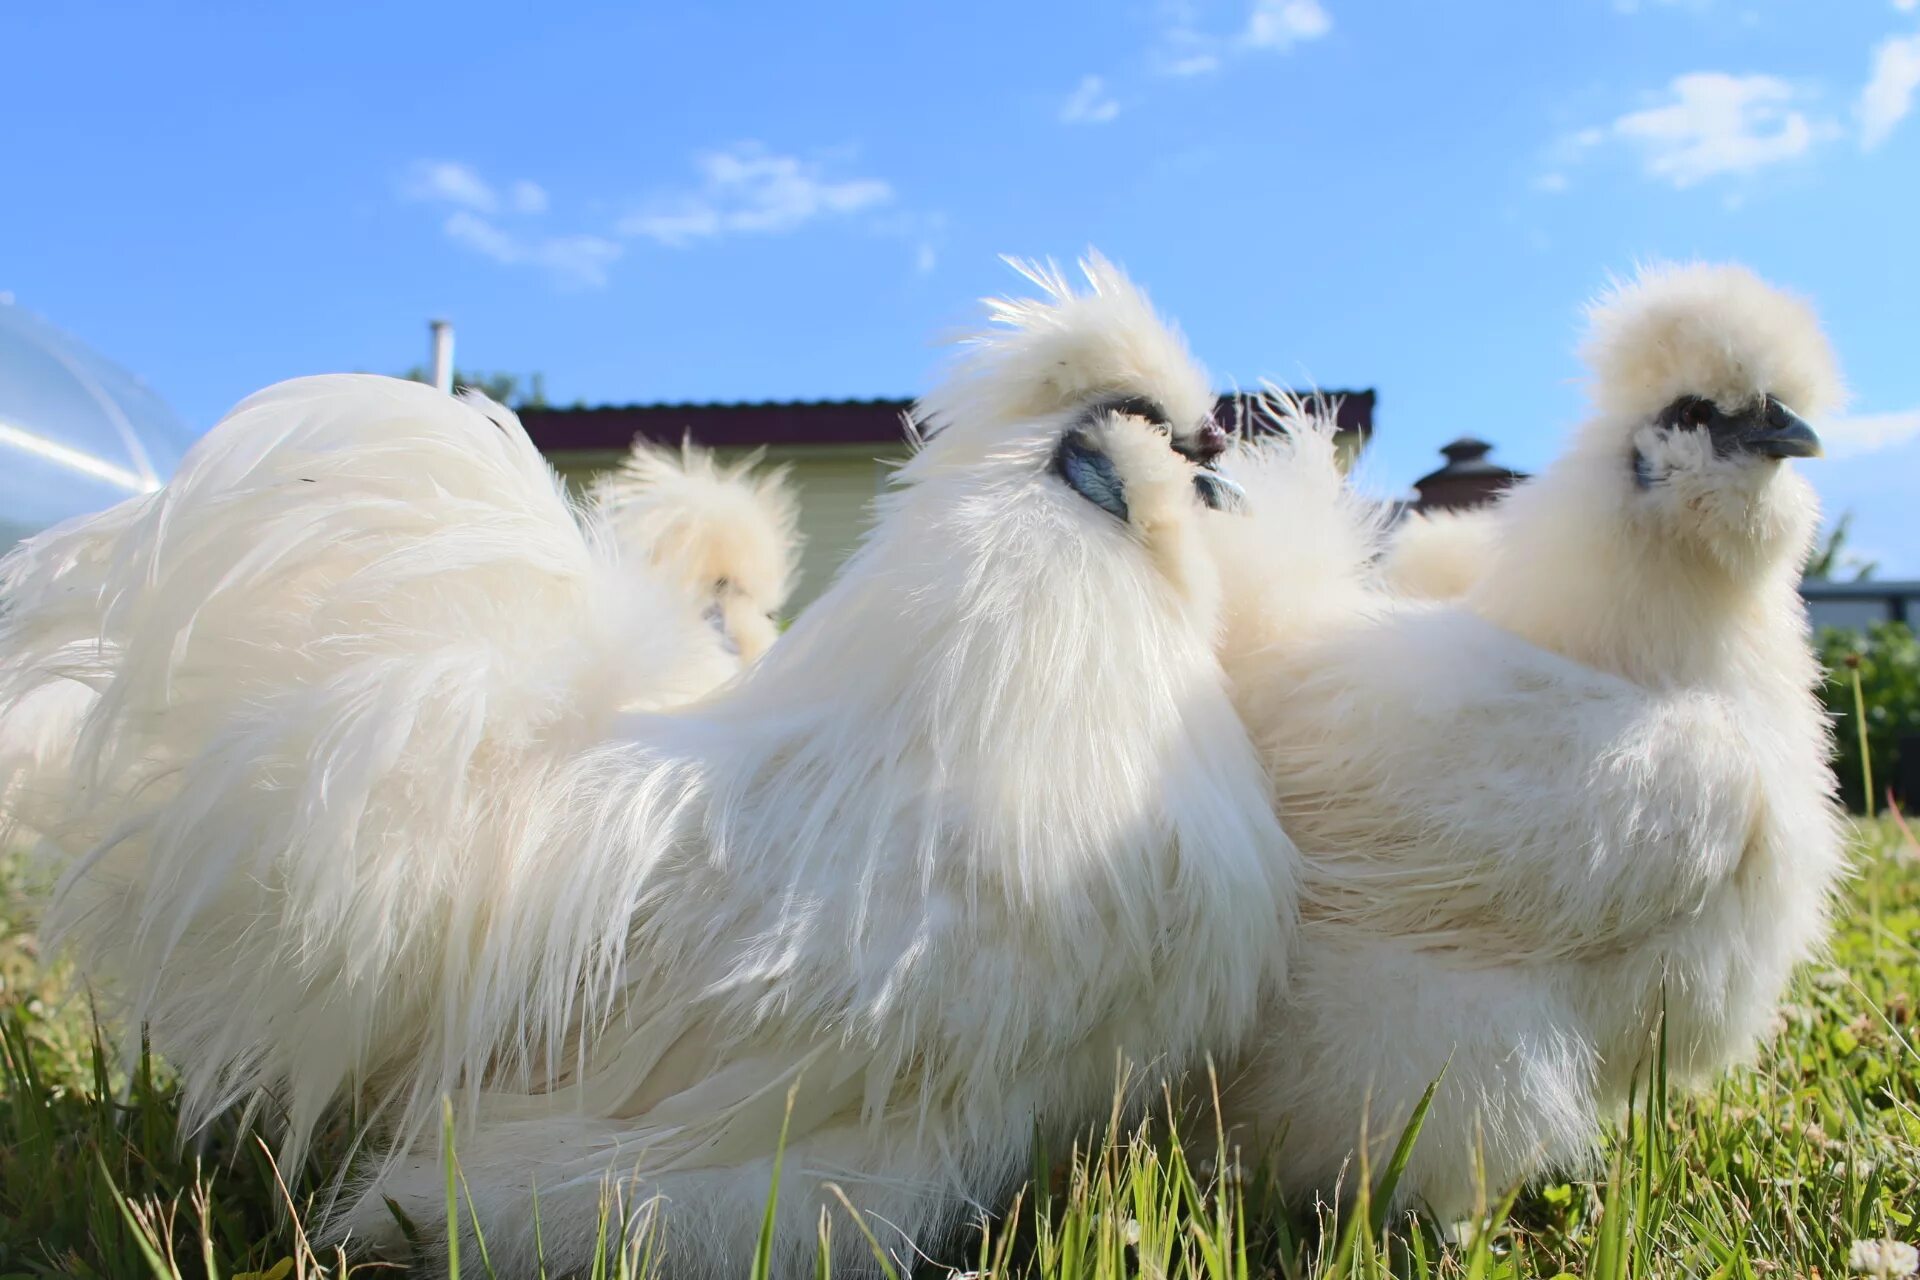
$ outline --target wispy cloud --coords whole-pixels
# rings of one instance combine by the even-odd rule
[[[1638,13],[1648,8],[1684,8],[1703,12],[1711,6],[1713,0],[1613,0],[1612,7],[1616,12],[1629,15]]]
[[[1240,43],[1246,47],[1284,52],[1301,43],[1319,39],[1332,29],[1332,20],[1318,0],[1256,0],[1246,25],[1240,36]]]
[[[410,167],[398,188],[402,200],[443,205],[442,234],[460,249],[506,266],[535,268],[566,288],[604,288],[612,268],[637,240],[673,250],[735,236],[783,234],[817,221],[861,215],[857,223],[866,234],[911,244],[913,269],[921,275],[934,270],[945,231],[944,215],[898,209],[893,186],[881,178],[831,173],[834,161],[778,154],[755,141],[695,155],[697,183],[685,189],[663,191],[611,222],[593,230],[558,231],[546,224],[554,202],[545,188],[532,180],[492,183],[471,166],[457,161],[423,160]]]
[[[1588,127],[1560,138],[1548,151],[1548,172],[1534,181],[1536,189],[1552,193],[1567,189],[1567,171],[1607,147],[1619,147],[1638,156],[1644,176],[1682,190],[1714,180],[1743,177],[1808,156],[1818,146],[1843,134],[1837,123],[1816,113],[1808,92],[1784,79],[1772,75],[1698,71],[1677,76],[1646,105],[1624,113],[1604,125]]]
[[[586,233],[555,234],[527,224],[547,212],[551,201],[545,189],[531,180],[517,180],[500,189],[467,164],[450,160],[420,160],[409,168],[399,187],[403,200],[453,206],[440,225],[446,239],[468,252],[507,266],[530,266],[544,271],[558,285],[569,288],[602,288],[607,285],[609,267],[623,254],[623,246],[608,237]],[[504,226],[502,219],[516,223]]]
[[[659,195],[618,221],[617,233],[677,249],[731,235],[780,234],[817,220],[847,215],[888,205],[896,198],[893,186],[883,179],[868,177],[831,177],[824,163],[772,152],[757,142],[745,142],[725,150],[703,153],[694,161],[701,180],[696,189]]]
[[[414,163],[401,183],[401,195],[410,200],[448,203],[482,212],[494,212],[499,206],[498,192],[470,166],[451,160],[421,160]]]
[[[1237,32],[1224,36],[1205,31],[1192,0],[1170,0],[1162,6],[1163,26],[1159,42],[1150,54],[1150,67],[1159,75],[1184,78],[1206,75],[1222,69],[1232,57],[1250,53],[1286,53],[1301,44],[1324,37],[1332,30],[1333,19],[1319,0],[1254,0]]]
[[[1916,92],[1920,87],[1920,32],[1912,35],[1888,37],[1874,48],[1869,79],[1859,95],[1855,109],[1860,125],[1860,143],[1863,149],[1871,150],[1879,146],[1911,111]],[[1902,6],[1912,10],[1913,2]]]
[[[897,240],[913,246],[913,268],[916,275],[928,275],[938,266],[941,250],[947,238],[948,219],[942,211],[922,211],[894,208],[875,216],[868,225],[872,234],[881,238]]]
[[[1090,74],[1084,76],[1059,110],[1059,121],[1069,124],[1106,124],[1117,118],[1121,110],[1119,102],[1108,92],[1103,76]]]
[[[1820,426],[1820,434],[1829,454],[1837,459],[1859,456],[1897,447],[1920,436],[1920,409],[1856,416],[1827,421]]]
[[[1835,115],[1818,110],[1816,89],[1773,75],[1700,71],[1679,75],[1646,105],[1623,114],[1606,124],[1563,135],[1545,150],[1543,171],[1532,180],[1534,190],[1553,194],[1568,189],[1568,172],[1611,143],[1638,153],[1646,176],[1683,190],[1715,179],[1737,178],[1808,157],[1821,146],[1852,134],[1863,151],[1876,150],[1911,113],[1920,94],[1920,32],[1885,37],[1872,50],[1868,77],[1852,103],[1855,128],[1845,127]],[[1920,10],[1920,0],[1891,0],[1896,10]],[[1738,206],[1743,196],[1737,191],[1724,196],[1729,208]]]
[[[1767,74],[1735,75],[1720,72],[1692,72],[1673,79],[1665,102],[1621,116],[1612,123],[1610,133],[1641,150],[1647,175],[1682,189],[1724,175],[1746,174],[1806,155],[1828,130],[1817,126],[1798,105],[1802,94],[1789,82]]]
[[[449,214],[442,227],[449,240],[481,256],[507,266],[531,265],[545,270],[560,285],[584,288],[605,288],[610,266],[623,255],[623,245],[605,237],[589,234],[523,236],[503,228],[473,210],[459,209]]]
[[[522,180],[513,184],[510,190],[511,205],[515,212],[530,214],[539,214],[547,211],[549,204],[548,194],[542,187],[532,181]]]
[[[1201,50],[1171,54],[1156,63],[1157,69],[1163,74],[1176,77],[1189,77],[1209,74],[1219,69],[1222,60],[1218,54]]]

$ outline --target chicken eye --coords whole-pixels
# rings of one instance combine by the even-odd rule
[[[1679,416],[1679,420],[1682,426],[1696,429],[1709,426],[1718,415],[1717,409],[1711,400],[1696,398],[1688,401],[1682,406]]]

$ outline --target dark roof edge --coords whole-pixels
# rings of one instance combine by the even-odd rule
[[[711,403],[690,402],[573,408],[524,408],[518,414],[536,446],[546,452],[624,451],[637,436],[672,445],[687,437],[710,447],[756,447],[770,445],[896,445],[904,439],[902,420],[914,403],[907,398]],[[1335,403],[1339,430],[1370,434],[1376,394],[1373,390],[1300,392],[1302,398]],[[1221,395],[1223,406],[1236,400],[1235,392]],[[1240,398],[1256,396],[1258,392],[1242,392]]]

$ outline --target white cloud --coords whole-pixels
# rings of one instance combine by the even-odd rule
[[[1891,412],[1835,419],[1822,424],[1818,429],[1828,454],[1835,459],[1854,457],[1897,447],[1920,436],[1920,409],[1901,412]]]
[[[1331,30],[1332,20],[1318,0],[1256,0],[1241,38],[1242,45],[1285,52],[1297,44],[1321,38]]]
[[[1920,8],[1920,0],[1892,0],[1893,6],[1896,10],[1903,12],[1913,12]]]
[[[890,183],[878,178],[829,178],[821,163],[771,152],[758,143],[748,142],[724,151],[705,153],[695,159],[703,181],[696,191],[659,198],[620,220],[617,232],[676,248],[731,234],[775,234],[790,231],[810,221],[868,210],[891,203],[896,195]]]
[[[444,236],[461,248],[502,265],[534,267],[547,273],[556,283],[569,288],[603,288],[608,284],[608,269],[624,250],[617,241],[593,234],[535,234],[501,225],[500,215],[527,220],[546,214],[550,205],[549,195],[541,185],[525,179],[511,183],[503,192],[467,164],[448,160],[420,160],[411,167],[399,190],[403,199],[455,206],[440,225]]]
[[[441,160],[420,160],[411,167],[401,187],[402,196],[411,200],[445,202],[482,212],[492,212],[498,208],[499,200],[496,191],[471,167],[455,161]]]
[[[1209,74],[1219,69],[1221,62],[1219,55],[1208,52],[1193,52],[1168,59],[1159,65],[1163,73],[1176,77],[1188,77]]]
[[[1158,74],[1180,78],[1211,74],[1223,65],[1222,42],[1216,37],[1198,29],[1195,25],[1196,14],[1191,5],[1177,1],[1166,6],[1165,16],[1168,24],[1162,33],[1159,46],[1149,52],[1150,68]]]
[[[540,214],[546,212],[549,206],[549,198],[547,192],[539,185],[530,181],[523,180],[515,183],[510,192],[512,207],[517,212],[525,214]]]
[[[524,260],[522,251],[511,236],[484,218],[469,211],[462,210],[451,213],[443,224],[443,230],[449,239],[481,255],[502,263],[511,264]]]
[[[915,275],[928,275],[937,267],[942,249],[947,239],[948,220],[944,212],[902,209],[894,208],[875,215],[866,222],[866,230],[875,237],[899,241],[912,247],[912,268]]]
[[[1880,145],[1912,108],[1916,90],[1920,85],[1920,33],[1909,36],[1887,38],[1874,49],[1871,75],[1856,103],[1856,114],[1860,122],[1860,141],[1862,148],[1870,150]]]
[[[505,197],[473,168],[461,162],[445,160],[419,160],[412,165],[401,185],[401,195],[407,200],[444,203],[485,214],[494,214],[506,209],[518,214],[535,215],[545,213],[549,206],[549,195],[540,185],[528,180],[515,181],[507,190]]]
[[[1836,132],[1830,124],[1814,122],[1800,107],[1801,92],[1785,80],[1762,74],[1739,75],[1707,71],[1682,74],[1670,82],[1664,102],[1619,116],[1605,131],[1585,130],[1573,136],[1575,144],[1590,148],[1608,136],[1639,149],[1647,175],[1683,189],[1716,177],[1746,174],[1804,156]]]
[[[1101,76],[1089,74],[1083,77],[1073,92],[1062,105],[1058,118],[1064,124],[1102,124],[1112,122],[1120,112],[1120,105],[1106,90],[1105,81]]]
[[[612,240],[588,234],[558,235],[523,238],[503,229],[474,211],[460,208],[449,215],[442,228],[450,240],[475,253],[508,266],[530,265],[548,272],[558,284],[580,288],[604,288],[608,282],[608,267],[623,254],[622,246]]]
[[[1332,30],[1332,19],[1320,0],[1253,0],[1239,32],[1226,39],[1199,28],[1197,8],[1186,0],[1169,0],[1161,7],[1165,23],[1159,46],[1150,52],[1150,68],[1159,75],[1182,78],[1208,75],[1221,69],[1232,56],[1260,52],[1286,53],[1296,46],[1325,36]]]

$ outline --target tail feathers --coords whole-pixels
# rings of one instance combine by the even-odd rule
[[[1247,497],[1244,511],[1210,514],[1207,531],[1221,571],[1223,594],[1222,658],[1231,673],[1239,659],[1298,634],[1328,615],[1366,607],[1372,598],[1369,583],[1385,516],[1380,507],[1352,490],[1339,464],[1334,423],[1286,394],[1271,390],[1260,402],[1272,431],[1242,438],[1218,463],[1221,471],[1242,485]]]
[[[1486,569],[1499,539],[1498,507],[1459,511],[1413,512],[1394,530],[1379,569],[1386,588],[1403,597],[1434,600],[1449,600],[1463,597]]]
[[[109,603],[102,588],[116,556],[124,553],[126,530],[143,516],[155,499],[134,498],[96,515],[66,522],[25,541],[0,560],[0,638],[19,632],[16,617],[31,609],[36,654],[33,663],[0,659],[0,843],[26,827],[21,813],[36,806],[35,793],[61,795],[69,784],[68,767],[88,710],[119,660],[114,646],[104,633],[103,618]]]
[[[30,788],[43,793],[65,787],[75,740],[96,697],[93,688],[76,680],[60,679],[37,685],[16,702],[8,702],[5,722],[0,724],[0,847],[28,831],[18,820],[18,809],[35,803],[26,793]]]
[[[695,683],[721,656],[711,631],[674,592],[619,564],[591,525],[585,537],[563,490],[517,424],[415,384],[364,375],[288,381],[248,399],[193,449],[166,490],[24,544],[0,570],[0,719],[76,678],[96,692],[74,741],[70,785],[46,769],[16,785],[19,821],[45,834],[69,862],[48,912],[49,933],[126,1005],[182,1074],[188,1125],[249,1097],[285,1107],[292,1159],[343,1088],[384,1078],[440,1079],[458,1052],[448,1048],[487,930],[524,852],[516,831],[547,795],[558,761],[598,740],[631,691],[636,663],[662,681]]]
[[[759,452],[726,466],[688,440],[677,451],[637,438],[623,464],[594,483],[591,505],[628,556],[646,563],[677,584],[703,609],[711,609],[723,633],[749,662],[769,645],[775,635],[770,619],[783,607],[794,585],[800,542],[798,505],[785,468],[763,469]]]

